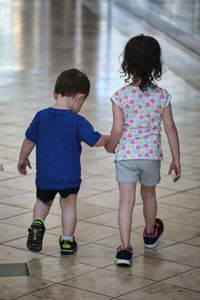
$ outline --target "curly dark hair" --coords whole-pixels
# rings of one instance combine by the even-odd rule
[[[160,80],[162,75],[162,69],[161,50],[160,46],[157,40],[152,37],[141,34],[130,39],[127,43],[123,52],[123,61],[121,66],[122,70],[121,73],[123,73],[122,77],[127,77],[124,81],[129,82],[130,77],[134,84],[139,80],[141,80],[139,86],[142,91],[144,91],[149,87],[153,88],[157,86],[154,80]]]

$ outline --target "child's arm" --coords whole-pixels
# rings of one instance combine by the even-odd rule
[[[94,146],[97,147],[106,146],[108,144],[110,137],[109,135],[101,135],[100,139],[98,141]]]
[[[173,179],[174,183],[175,182],[180,178],[181,174],[180,156],[179,141],[178,135],[175,123],[174,122],[172,114],[171,104],[170,104],[164,109],[163,116],[163,121],[165,130],[167,135],[170,148],[172,157],[172,161],[168,172],[169,175],[174,169],[175,175],[175,176]]]
[[[27,165],[31,170],[32,167],[28,158],[35,145],[35,144],[26,138],[25,138],[22,145],[19,157],[19,162],[18,160],[17,168],[20,174],[26,175],[27,173],[26,169]]]
[[[110,140],[107,146],[106,145],[106,150],[111,153],[114,153],[116,145],[117,145],[123,133],[123,129],[124,123],[123,113],[120,107],[118,106],[113,102],[112,101],[113,119],[113,124],[110,136]]]

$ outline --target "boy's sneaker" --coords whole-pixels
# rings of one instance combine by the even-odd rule
[[[77,249],[77,244],[75,240],[75,238],[74,236],[72,241],[68,240],[62,240],[62,236],[60,236],[59,242],[60,244],[61,254],[67,254],[65,255],[73,254]]]
[[[42,248],[42,244],[43,238],[45,231],[45,227],[42,221],[38,219],[37,219],[34,221],[33,222],[28,230],[29,234],[28,235],[27,244],[27,248],[31,250],[32,251],[37,252],[41,250]]]
[[[145,228],[144,231],[143,235],[144,241],[144,245],[146,248],[150,248],[150,249],[154,248],[158,244],[158,240],[160,236],[163,232],[164,231],[164,227],[163,222],[159,219],[157,218],[155,221],[154,230],[154,234],[152,235],[147,234]]]
[[[132,262],[132,259],[133,251],[132,247],[123,248],[120,246],[117,250],[116,259],[116,261],[115,259],[117,265],[123,265],[130,266]]]

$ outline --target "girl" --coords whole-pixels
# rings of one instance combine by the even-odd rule
[[[132,212],[135,202],[136,183],[138,178],[141,185],[141,195],[143,202],[143,209],[145,224],[143,236],[144,240],[144,246],[148,248],[153,248],[157,245],[158,240],[164,229],[163,222],[157,218],[156,186],[160,181],[160,160],[162,159],[161,140],[161,120],[163,120],[165,130],[167,135],[172,157],[172,161],[168,173],[175,172],[174,183],[180,178],[181,172],[178,133],[173,119],[170,101],[171,97],[166,90],[158,86],[154,81],[160,79],[162,74],[161,49],[158,42],[152,37],[140,35],[130,39],[126,45],[123,54],[122,70],[123,76],[127,76],[126,83],[130,79],[131,83],[124,86],[116,91],[111,97],[113,112],[113,124],[111,132],[110,141],[106,147],[108,152],[115,152],[116,172],[117,181],[119,185],[120,199],[118,218],[121,238],[121,246],[117,249],[116,260],[117,264],[131,265],[131,261],[133,250],[130,244],[130,238],[132,219]]]

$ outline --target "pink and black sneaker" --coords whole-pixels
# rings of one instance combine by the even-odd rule
[[[144,245],[145,247],[150,249],[154,248],[158,244],[158,240],[160,236],[163,232],[164,231],[164,227],[163,222],[159,219],[157,218],[155,221],[154,230],[155,231],[151,233],[147,233],[145,229],[144,230],[143,236],[144,240]]]
[[[132,260],[133,251],[132,247],[122,248],[121,246],[117,249],[116,260],[116,264],[119,265],[123,265],[130,266],[132,262],[131,260]]]

